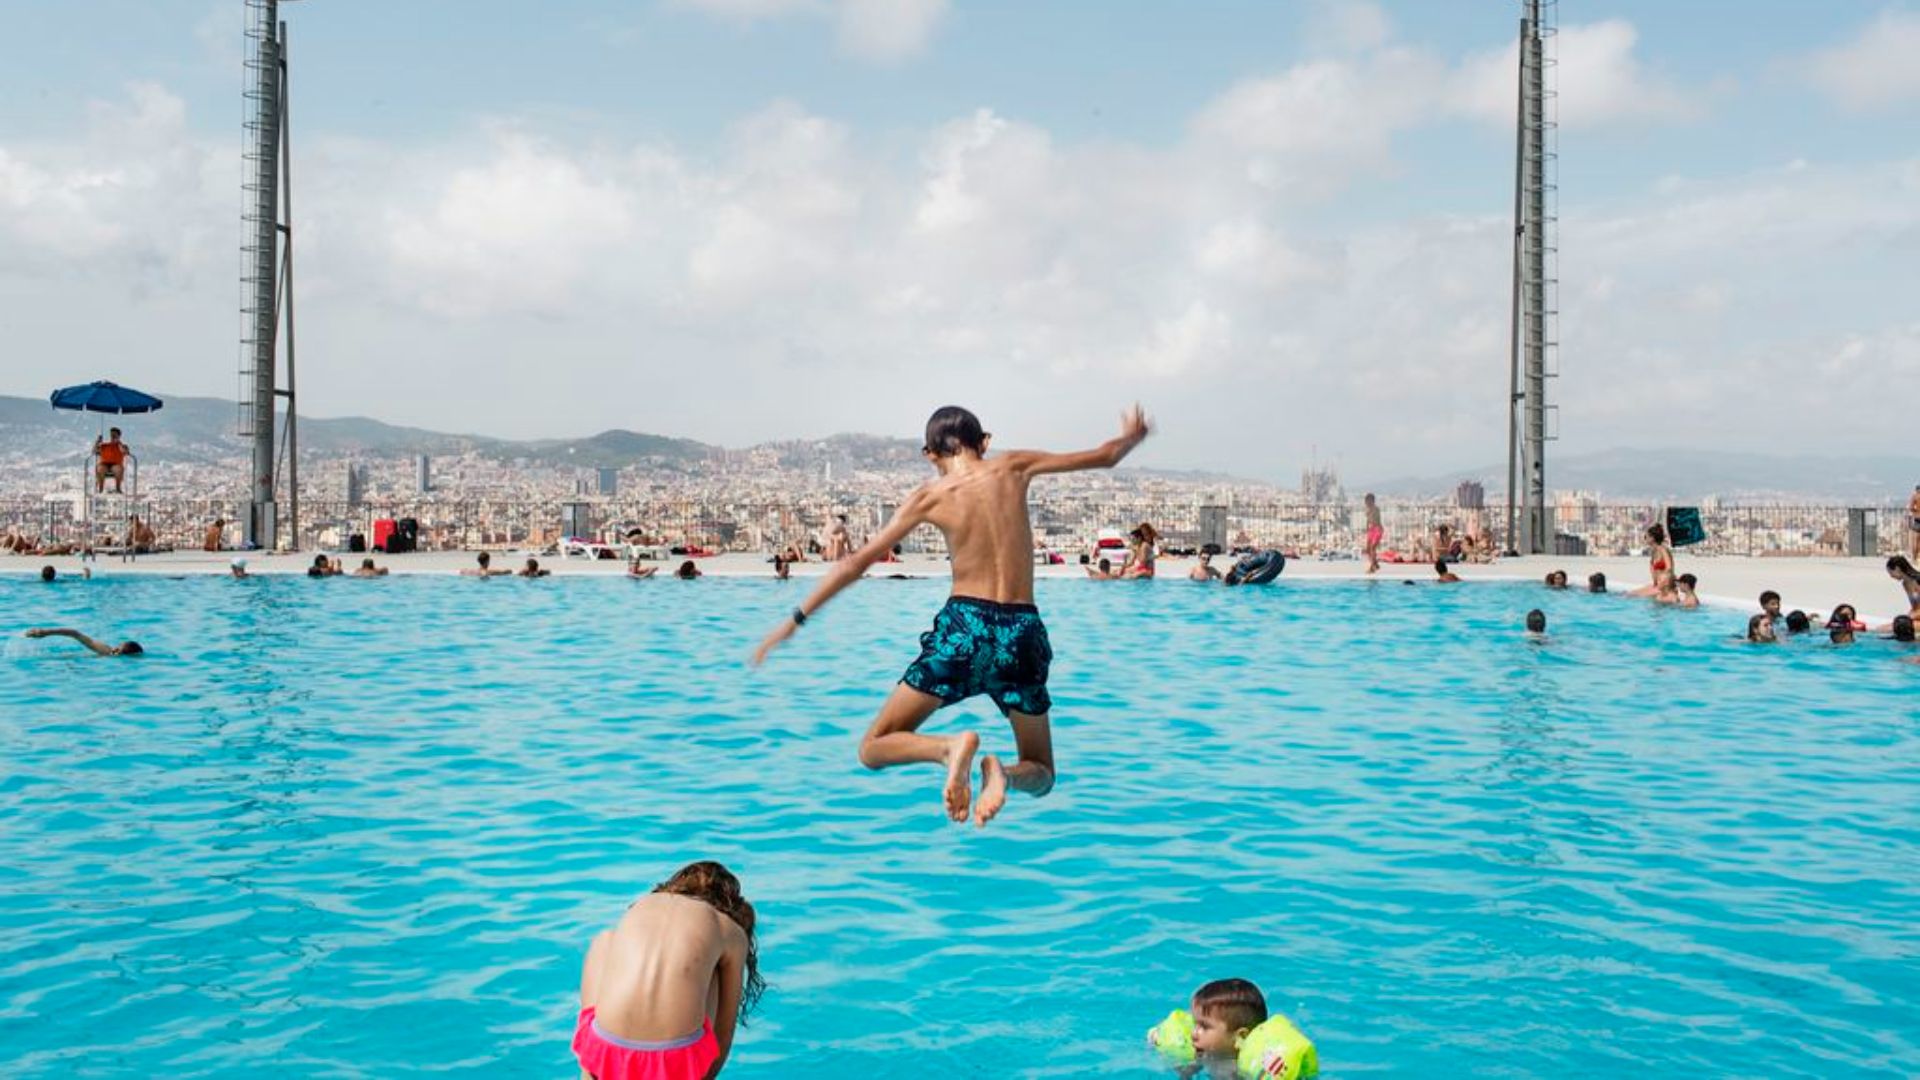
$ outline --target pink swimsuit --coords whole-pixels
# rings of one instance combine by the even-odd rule
[[[622,1039],[602,1032],[595,1019],[596,1009],[590,1005],[579,1012],[572,1048],[582,1068],[597,1080],[704,1080],[720,1055],[710,1020],[704,1020],[700,1031],[674,1040],[651,1042]]]

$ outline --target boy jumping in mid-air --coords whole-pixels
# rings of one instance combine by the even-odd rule
[[[1041,474],[1114,467],[1149,435],[1148,421],[1137,405],[1123,414],[1121,434],[1094,449],[1070,453],[1016,450],[986,458],[989,437],[971,411],[953,405],[938,409],[928,421],[923,452],[940,474],[912,493],[884,529],[850,557],[836,564],[810,596],[764,640],[752,657],[755,664],[917,527],[930,522],[943,532],[951,556],[951,597],[921,639],[922,653],[906,670],[861,742],[859,760],[872,769],[919,762],[945,764],[944,801],[949,818],[984,825],[1003,808],[1009,788],[1043,796],[1055,782],[1046,681],[1052,652],[1033,597],[1033,542],[1026,501],[1031,480]],[[937,709],[979,694],[988,694],[1013,727],[1019,761],[1008,767],[992,754],[981,757],[979,798],[973,798],[971,772],[980,737],[972,731],[946,736],[923,735],[917,730]]]

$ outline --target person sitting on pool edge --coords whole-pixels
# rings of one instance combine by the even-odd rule
[[[25,637],[35,639],[56,636],[69,638],[78,642],[98,656],[137,656],[143,654],[144,650],[138,642],[129,640],[114,646],[107,645],[75,630],[66,628],[35,628],[25,631]]]
[[[461,576],[472,576],[484,579],[494,576],[511,576],[512,571],[504,569],[494,570],[491,566],[490,552],[482,551],[476,554],[476,567],[465,569],[459,572]]]
[[[1588,586],[1590,594],[1604,594],[1608,591],[1607,586],[1607,580],[1605,574],[1601,572],[1596,572],[1588,576]]]
[[[613,929],[595,935],[583,964],[580,998],[572,1049],[584,1075],[609,1080],[711,1080],[724,1070],[738,1025],[743,1024],[765,990],[759,970],[755,908],[743,897],[738,879],[720,862],[703,861],[689,864],[629,906]]]
[[[551,572],[541,568],[536,558],[528,557],[523,568],[517,575],[524,578],[536,578],[550,576]]]
[[[1437,577],[1437,583],[1459,583],[1462,579],[1450,570],[1446,559],[1440,558],[1435,560],[1434,567]]]

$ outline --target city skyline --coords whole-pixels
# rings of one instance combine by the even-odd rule
[[[1244,462],[1341,460],[1350,473],[1389,476],[1500,460],[1511,190],[1510,56],[1518,7],[1463,17],[1414,4],[1223,5],[1198,12],[1131,11],[1106,23],[1017,6],[697,0],[647,6],[580,4],[566,18],[529,21],[503,5],[381,7],[344,1],[290,7],[304,411],[536,438],[618,427],[736,445],[836,431],[902,431],[948,400],[976,407],[1005,444],[1061,445],[1103,436],[1119,406],[1142,399],[1162,422],[1140,464],[1246,473]],[[1623,446],[1772,449],[1789,417],[1834,454],[1874,451],[1905,421],[1877,381],[1920,368],[1920,329],[1902,307],[1920,222],[1920,159],[1884,141],[1920,104],[1904,43],[1920,40],[1920,15],[1906,4],[1813,12],[1802,5],[1562,4],[1562,435],[1553,457]],[[121,6],[112,19],[54,6],[11,11],[12,28],[49,46],[1,74],[0,260],[12,340],[0,363],[0,391],[29,395],[94,376],[193,394],[232,394],[239,193],[239,5],[179,2]],[[444,48],[394,54],[400,44],[452,30]]]

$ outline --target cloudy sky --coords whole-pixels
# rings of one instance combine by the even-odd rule
[[[872,0],[309,1],[282,6],[291,33],[303,411],[512,436],[558,436],[621,427],[735,444],[848,430],[913,435],[929,409],[953,400],[979,410],[1003,445],[1081,443],[1104,437],[1123,403],[1143,400],[1163,427],[1142,463],[1286,477],[1315,455],[1359,479],[1421,474],[1504,459],[1516,2]],[[1771,0],[1564,0],[1560,38],[1561,453],[1626,446],[1883,453],[1911,444],[1920,335],[1920,5]],[[42,395],[61,383],[99,376],[170,393],[233,396],[238,353],[241,0],[0,1],[0,394]]]

